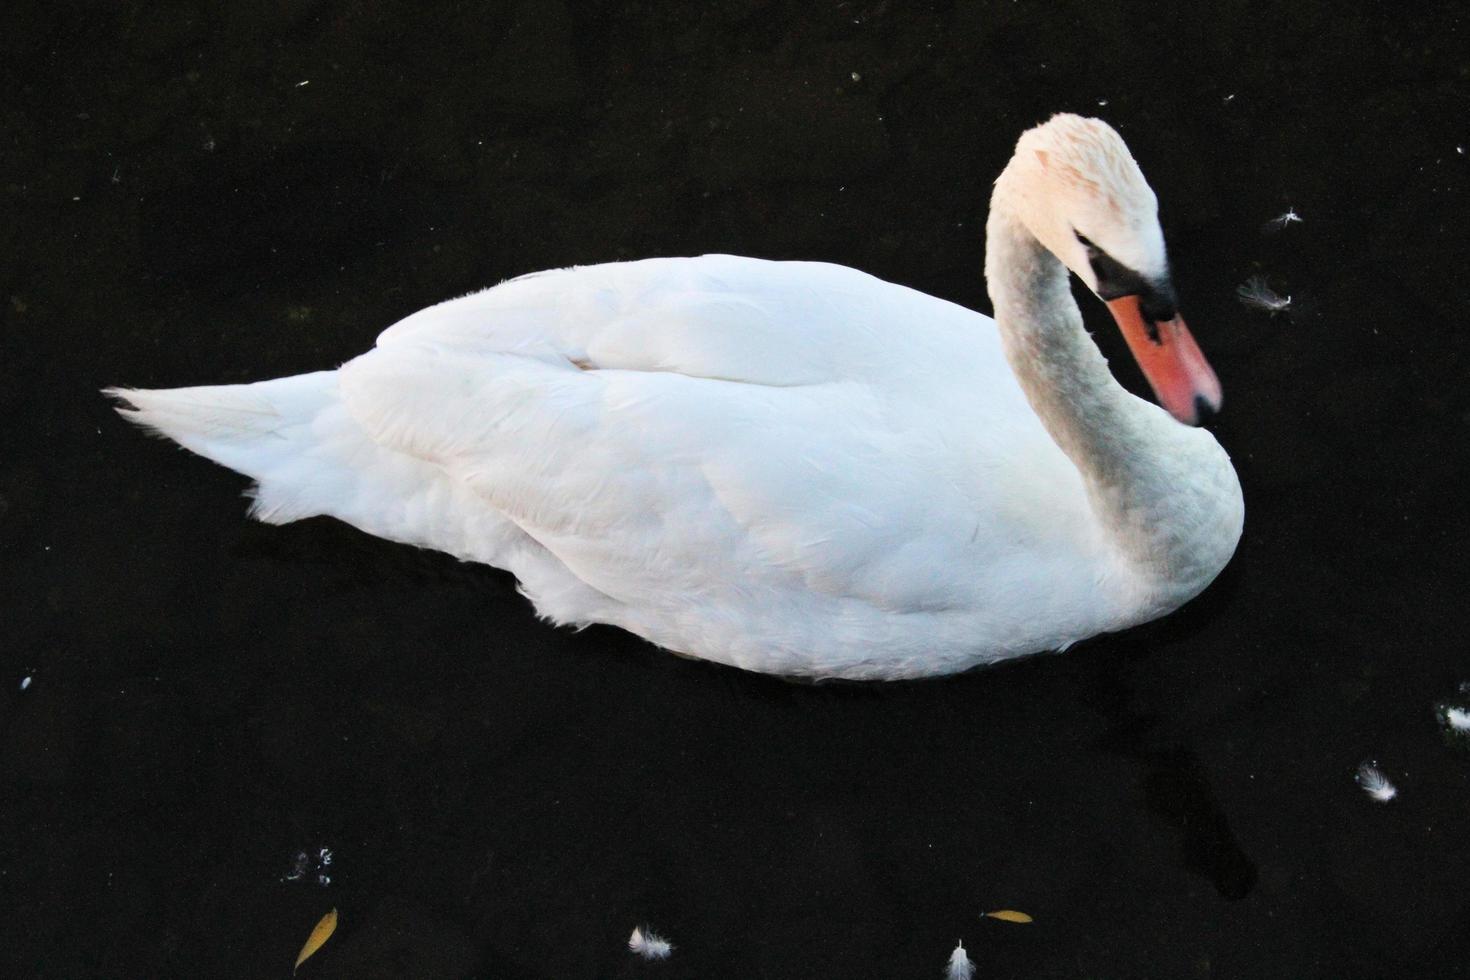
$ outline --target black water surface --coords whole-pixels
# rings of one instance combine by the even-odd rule
[[[1470,967],[1470,755],[1442,739],[1431,709],[1470,676],[1466,621],[1470,66],[1463,5],[1030,2],[449,2],[21,3],[0,8],[0,413],[0,976],[72,977],[284,977],[317,917],[336,906],[342,925],[301,977],[936,977],[960,937],[985,977],[1451,977]],[[383,543],[321,518],[277,529],[245,521],[242,478],[134,432],[108,410],[96,388],[245,381],[330,367],[368,347],[379,329],[417,308],[541,267],[710,250],[836,261],[984,310],[982,231],[989,187],[1020,131],[1058,109],[1100,114],[1123,132],[1159,195],[1185,312],[1226,386],[1217,433],[1236,461],[1247,496],[1247,530],[1234,563],[1206,595],[1170,619],[1073,650],[937,683],[806,687],[672,657],[612,628],[570,633],[539,623],[506,574]],[[1240,306],[1234,288],[1254,274],[1293,297],[1294,313],[1273,319]],[[633,962],[621,945],[639,921],[665,932],[678,947],[666,964]],[[1391,805],[1374,805],[1351,782],[1364,757],[1378,758],[1402,790]],[[1096,302],[1086,312],[1123,382],[1141,382]],[[332,848],[331,883],[289,879],[297,852]],[[1291,206],[1306,220],[1267,237],[1260,225]],[[1030,927],[979,919],[999,906],[1033,914]]]

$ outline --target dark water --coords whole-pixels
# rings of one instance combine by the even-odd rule
[[[18,977],[284,977],[317,917],[336,906],[342,925],[302,977],[936,977],[960,937],[985,977],[1447,977],[1470,971],[1470,754],[1443,740],[1432,707],[1470,677],[1466,623],[1467,293],[1470,57],[1461,5],[987,3],[465,3],[51,4],[31,0],[0,11],[0,407],[7,420],[0,463],[0,974]],[[1247,496],[1247,531],[1233,564],[1205,596],[1168,620],[1054,656],[934,683],[809,688],[675,658],[613,629],[562,632],[538,623],[505,574],[386,544],[324,519],[276,529],[244,521],[243,479],[126,428],[94,389],[250,380],[330,367],[368,347],[379,328],[424,305],[542,267],[707,250],[839,261],[983,310],[982,227],[989,186],[1020,130],[1061,109],[1101,114],[1123,132],[1159,195],[1185,311],[1228,391],[1217,433],[1236,461]],[[1256,273],[1293,298],[1294,314],[1273,319],[1241,307],[1233,289]],[[649,922],[677,945],[667,964],[635,963],[620,946],[636,923]],[[1371,756],[1399,783],[1399,799],[1374,805],[1351,779]],[[332,848],[331,884],[285,880],[297,851]],[[1125,384],[1140,381],[1097,303],[1086,312]],[[1306,221],[1267,237],[1259,226],[1291,205]],[[980,920],[992,908],[1029,911],[1030,927]]]

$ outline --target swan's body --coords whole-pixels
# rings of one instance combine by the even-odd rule
[[[373,534],[511,570],[542,615],[558,623],[610,622],[676,651],[771,674],[890,679],[938,674],[1065,645],[1165,614],[1204,588],[1231,556],[1243,514],[1233,469],[1212,436],[1123,391],[1110,376],[1067,291],[1066,270],[1002,204],[1003,176],[991,224],[988,272],[1000,321],[841,266],[720,256],[617,263],[535,274],[418,312],[382,333],[375,349],[335,370],[242,386],[121,392],[140,422],[258,481],[255,516],[276,523],[327,513]]]

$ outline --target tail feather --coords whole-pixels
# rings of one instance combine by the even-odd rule
[[[228,385],[162,389],[135,389],[112,387],[103,389],[103,394],[116,400],[119,414],[153,433],[181,443],[268,435],[286,422],[280,407],[254,385]]]
[[[250,384],[159,389],[104,388],[103,393],[117,401],[117,412],[140,427],[256,480],[252,516],[273,523],[282,523],[323,512],[315,507],[292,506],[291,501],[302,498],[294,486],[295,470],[321,452],[321,434],[313,431],[321,417],[339,404],[336,394],[336,371],[324,371]]]
[[[386,448],[370,438],[339,398],[336,370],[247,384],[154,390],[110,388],[103,393],[117,400],[119,413],[144,428],[253,479],[251,517],[278,525],[318,515],[332,516],[380,537],[448,552],[462,558],[494,563],[510,542],[524,537],[512,524],[475,501],[472,491],[450,480],[436,464]]]

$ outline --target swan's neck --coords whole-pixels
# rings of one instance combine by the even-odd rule
[[[1071,293],[1067,269],[1022,225],[998,188],[987,227],[986,277],[1006,356],[1032,407],[1051,436],[1081,473],[1094,517],[1122,557],[1147,578],[1193,594],[1203,588],[1227,562],[1238,539],[1243,514],[1239,486],[1227,456],[1207,432],[1177,423],[1163,410],[1128,393],[1112,377],[1105,360],[1087,332]]]

